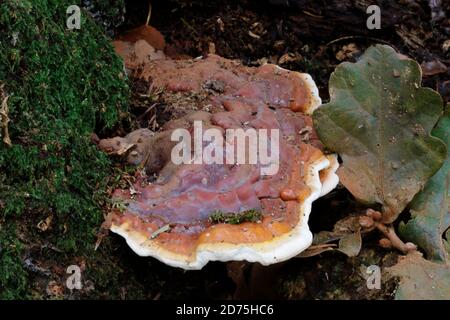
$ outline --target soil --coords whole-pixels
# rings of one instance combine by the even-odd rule
[[[150,23],[165,36],[167,43],[175,48],[178,52],[195,57],[206,54],[212,49],[220,56],[237,59],[248,65],[259,65],[265,62],[276,63],[288,69],[310,73],[318,85],[322,99],[328,99],[328,76],[341,61],[355,61],[369,45],[379,43],[387,44],[422,63],[438,60],[448,66],[450,62],[450,54],[449,43],[444,44],[450,37],[449,4],[433,7],[434,15],[428,1],[406,0],[398,1],[336,0],[323,2],[298,0],[281,1],[277,0],[253,1],[249,0],[239,1],[230,0],[208,1],[153,1]],[[146,20],[148,9],[147,1],[128,1],[127,6],[126,22],[121,27],[122,31],[143,24]],[[450,98],[449,69],[438,74],[425,76],[423,85],[438,90],[447,102]],[[365,11],[370,4],[378,4],[381,12],[381,29],[368,30],[365,20],[370,16]]]

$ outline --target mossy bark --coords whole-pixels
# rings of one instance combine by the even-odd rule
[[[5,0],[0,3],[0,82],[4,85],[3,89],[8,96],[10,148],[0,141],[0,298],[28,298],[30,272],[23,260],[33,248],[46,244],[58,249],[62,257],[67,258],[71,255],[86,256],[94,255],[95,234],[103,218],[101,205],[107,201],[107,184],[112,172],[109,159],[90,142],[91,132],[106,130],[119,124],[127,107],[129,91],[121,60],[116,56],[107,38],[86,12],[81,9],[81,30],[68,30],[66,26],[67,6],[75,4],[81,5],[81,1],[51,0]],[[44,232],[35,225],[49,217],[51,223]]]

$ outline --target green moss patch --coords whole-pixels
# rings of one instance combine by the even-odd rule
[[[239,213],[224,213],[220,211],[216,211],[212,213],[209,217],[209,222],[215,224],[219,223],[234,224],[239,224],[245,222],[256,222],[261,221],[262,217],[262,213],[259,211],[254,209],[250,209]]]
[[[107,199],[106,187],[112,171],[109,159],[90,142],[90,134],[111,129],[120,122],[127,109],[129,90],[121,61],[115,54],[109,42],[100,29],[82,9],[81,30],[67,30],[66,25],[66,10],[69,5],[81,3],[71,0],[4,0],[0,4],[0,81],[4,86],[4,93],[9,96],[8,102],[9,132],[12,142],[11,148],[0,142],[0,298],[24,297],[26,275],[20,260],[20,242],[14,227],[26,223],[28,232],[25,236],[31,243],[45,240],[66,253],[93,250],[96,232],[102,220],[101,206]],[[35,227],[38,222],[50,216],[52,220],[48,230],[42,232]]]

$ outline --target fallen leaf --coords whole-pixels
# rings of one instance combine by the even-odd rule
[[[444,1],[438,0],[428,0],[428,5],[431,11],[431,23],[437,23],[442,20],[446,18],[446,14],[443,7]]]
[[[221,18],[219,17],[216,21],[219,27],[219,30],[222,32],[226,31],[225,30],[225,26]]]
[[[432,76],[438,74],[443,73],[447,71],[447,66],[438,59],[430,61],[426,62],[423,62],[421,65],[422,72],[424,76]]]
[[[447,106],[446,114],[441,119],[431,133],[436,137],[441,138],[447,145],[447,158],[444,164],[441,168],[426,184],[424,190],[417,194],[411,203],[410,208],[412,219],[405,224],[400,224],[399,229],[401,236],[408,241],[413,242],[421,247],[425,252],[429,260],[444,262],[449,263],[449,254],[448,247],[450,238],[443,240],[443,234],[450,226],[449,199],[450,187],[450,110]]]
[[[251,37],[256,39],[260,39],[260,36],[256,34],[251,31],[248,31],[249,36],[251,36]]]
[[[150,45],[147,41],[143,40],[139,40],[133,43],[131,42],[117,40],[112,43],[117,54],[123,58],[125,66],[129,69],[133,69],[139,66],[147,64],[154,60],[163,59],[165,58],[165,54],[161,51],[156,49]]]
[[[442,45],[442,49],[445,53],[446,52],[450,49],[450,39],[448,39],[444,41]]]
[[[11,148],[12,144],[9,133],[8,124],[10,122],[9,115],[8,100],[9,96],[5,93],[3,89],[4,85],[2,82],[0,85],[0,137],[2,137],[3,143],[7,146]]]
[[[331,76],[329,83],[331,101],[314,111],[314,125],[322,142],[330,149],[339,153],[343,162],[338,174],[343,185],[359,200],[370,205],[378,204],[382,206],[384,224],[394,221],[418,191],[422,189],[426,182],[442,165],[447,153],[445,144],[439,139],[429,134],[443,112],[443,101],[438,93],[428,88],[421,88],[421,72],[418,63],[410,59],[401,58],[390,46],[378,45],[369,48],[357,63],[344,62],[338,66]]]
[[[165,46],[165,41],[163,36],[158,30],[151,26],[147,25],[144,25],[128,31],[122,35],[119,36],[118,39],[123,41],[130,42],[134,43],[140,40],[145,40],[149,45],[158,50],[164,50]]]
[[[362,241],[361,234],[360,232],[357,232],[353,233],[345,234],[339,241],[339,247],[337,250],[345,254],[349,257],[354,257],[358,255],[361,249]]]
[[[62,298],[64,295],[64,288],[61,284],[56,281],[52,280],[47,284],[46,291],[47,295],[53,298]]]
[[[279,65],[283,64],[295,62],[298,62],[302,60],[302,56],[300,54],[296,53],[286,53],[279,58],[278,63]]]
[[[450,300],[450,269],[448,265],[435,263],[425,260],[421,255],[417,253],[411,253],[406,256],[400,256],[397,264],[392,267],[387,268],[387,272],[392,276],[401,278],[396,291],[395,299],[400,300]]]
[[[315,256],[327,251],[332,251],[334,247],[338,247],[337,246],[336,244],[325,244],[321,245],[313,245],[309,247],[309,248],[302,252],[298,255],[295,257],[302,258],[306,258]]]
[[[214,43],[215,42],[209,42],[208,45],[208,54],[216,54],[216,47]]]
[[[340,61],[342,61],[351,58],[355,55],[355,53],[359,52],[359,50],[355,43],[351,43],[347,45],[344,45],[336,54],[336,59]]]
[[[49,215],[46,219],[42,220],[37,224],[37,228],[41,231],[44,232],[50,227],[53,217],[52,215]]]
[[[431,37],[432,36],[426,33],[421,29],[423,28],[409,28],[402,24],[400,27],[395,30],[398,36],[403,40],[405,44],[415,50],[419,48],[420,47],[424,48],[424,41],[425,41]]]
[[[300,258],[303,258],[315,256],[327,251],[337,250],[345,254],[349,257],[353,257],[358,255],[361,249],[362,241],[359,220],[359,216],[349,216],[337,221],[332,231],[322,231],[314,235],[313,241],[313,245],[303,252],[296,256]],[[331,242],[335,242],[338,241],[338,244],[332,243]]]

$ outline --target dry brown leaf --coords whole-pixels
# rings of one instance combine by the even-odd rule
[[[7,146],[11,146],[12,144],[9,134],[8,124],[10,121],[8,114],[9,113],[8,104],[7,104],[9,96],[7,96],[3,89],[4,85],[5,84],[1,84],[0,87],[0,122],[1,134],[3,141]]]
[[[117,38],[123,41],[130,42],[134,43],[140,40],[144,40],[154,48],[158,50],[164,50],[165,46],[165,41],[163,36],[158,30],[151,26],[144,25],[137,28],[130,30]]]
[[[351,43],[347,45],[344,45],[336,54],[336,59],[340,61],[343,61],[349,58],[352,58],[355,53],[358,52],[359,52],[359,50],[355,43]]]
[[[357,232],[353,233],[346,234],[340,239],[339,244],[339,248],[336,250],[340,251],[345,254],[349,257],[354,257],[358,255],[361,249],[362,241],[361,234],[360,232]]]
[[[395,298],[399,300],[450,300],[450,269],[448,265],[435,263],[425,260],[417,251],[404,256],[400,256],[397,264],[387,269],[389,274],[400,279],[399,285],[396,292]]]
[[[358,255],[360,251],[362,243],[361,232],[361,228],[359,222],[359,216],[349,216],[337,221],[332,231],[322,231],[314,235],[313,245],[303,252],[298,255],[299,258],[303,258],[315,256],[327,251],[337,250],[345,254],[349,257],[353,257]],[[339,241],[338,244],[329,242]]]
[[[321,245],[313,245],[304,251],[297,255],[298,258],[306,258],[315,256],[327,251],[332,251],[338,245],[334,244],[323,244]]]
[[[37,228],[41,231],[44,232],[50,227],[53,217],[52,215],[49,215],[46,219],[42,220],[37,224]]]
[[[447,66],[438,59],[433,60],[425,62],[422,62],[421,66],[422,72],[424,76],[432,76],[438,74],[443,73],[447,71]]]

